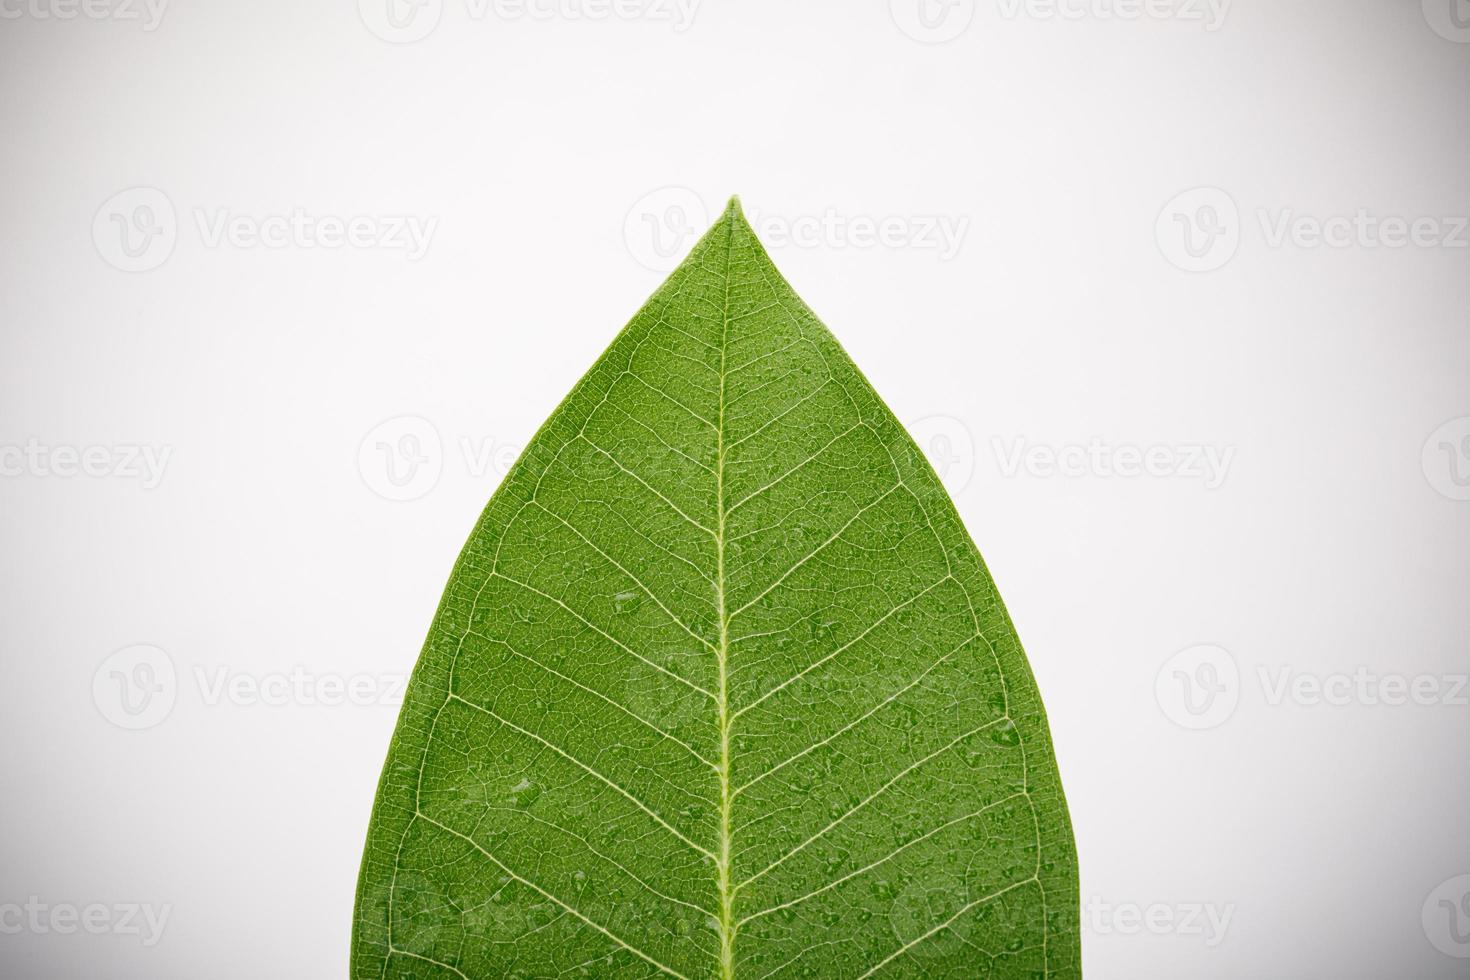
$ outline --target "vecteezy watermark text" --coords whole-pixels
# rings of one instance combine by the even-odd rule
[[[995,11],[1003,21],[1028,20],[1042,22],[1110,21],[1129,22],[1147,21],[1201,24],[1206,32],[1216,32],[1223,26],[1234,0],[992,0]],[[969,28],[977,13],[978,0],[889,0],[890,13],[895,24],[904,34],[921,43],[940,44],[957,38]]]
[[[200,703],[209,708],[225,705],[237,707],[392,707],[401,705],[408,677],[400,673],[343,673],[315,671],[299,665],[284,671],[240,671],[228,665],[194,665],[182,684],[171,655],[156,646],[143,644],[127,647],[108,656],[95,671],[92,684],[93,704],[104,718],[118,727],[136,731],[155,727],[169,717],[180,696],[180,688],[192,685]]]
[[[1131,936],[1145,934],[1160,936],[1167,935],[1202,938],[1204,946],[1213,948],[1223,942],[1236,909],[1233,903],[1224,905],[1192,902],[1174,903],[1156,902],[1145,904],[1123,902],[1111,903],[1094,897],[1087,900],[1083,907],[1083,926],[1096,935],[1114,935]]]
[[[1470,674],[1418,674],[1380,673],[1363,666],[1347,672],[1314,673],[1298,671],[1288,666],[1274,667],[1258,666],[1257,676],[1266,704],[1276,707],[1287,703],[1308,707],[1321,705],[1339,707],[1358,705],[1369,706],[1470,706]]]
[[[992,446],[1001,474],[1008,478],[1018,476],[1023,471],[1033,477],[1153,478],[1195,480],[1212,490],[1222,486],[1235,457],[1236,447],[1196,444],[1158,444],[1144,447],[1128,444],[1112,446],[1096,438],[1087,443],[1056,446],[1029,443],[1025,438],[1017,438],[1008,446],[1003,438],[992,437]]]
[[[1408,217],[1397,215],[1377,215],[1362,207],[1352,213],[1322,217],[1299,213],[1290,207],[1273,211],[1259,207],[1255,213],[1267,245],[1272,248],[1280,248],[1288,244],[1305,249],[1324,247],[1336,249],[1358,248],[1367,249],[1436,248],[1463,249],[1469,247],[1470,217],[1449,215]]]
[[[941,260],[947,261],[957,256],[970,225],[968,216],[934,214],[903,216],[845,215],[830,207],[819,214],[788,216],[750,211],[746,217],[764,242],[775,248],[790,246],[798,248],[916,249],[934,251]]]
[[[1263,244],[1270,249],[1397,250],[1408,248],[1457,250],[1470,248],[1470,216],[1450,214],[1409,215],[1384,213],[1361,207],[1339,213],[1320,215],[1305,213],[1291,207],[1255,208],[1253,213]],[[1233,196],[1219,187],[1197,187],[1175,196],[1163,207],[1155,223],[1155,238],[1160,251],[1171,264],[1186,271],[1207,273],[1228,265],[1242,245],[1247,225]]]
[[[617,21],[628,22],[639,21],[671,24],[674,33],[686,32],[692,25],[702,0],[462,0],[464,16],[473,23],[491,19],[503,22],[585,21],[590,22]],[[398,44],[412,43],[426,38],[436,30],[444,14],[446,0],[358,0],[359,14],[364,25],[372,34],[385,41]]]
[[[0,903],[0,934],[71,935],[81,932],[94,935],[138,936],[143,947],[152,947],[160,940],[172,909],[172,904],[134,903],[130,902],[77,904],[68,902],[49,903],[32,894],[22,903]]]
[[[407,679],[403,674],[354,674],[318,673],[299,666],[288,671],[259,674],[238,672],[227,666],[204,667],[195,665],[192,672],[203,703],[208,706],[227,704],[238,706],[260,705],[277,707],[291,705],[311,707],[365,706],[395,706],[401,704]]]
[[[262,215],[240,214],[227,209],[195,209],[194,216],[201,239],[206,247],[215,248],[224,245],[240,248],[338,248],[399,250],[405,252],[409,261],[416,261],[425,255],[438,224],[438,218],[412,215],[360,215],[349,217],[311,214],[299,206],[288,213]]]
[[[1231,718],[1244,696],[1247,678],[1253,677],[1261,704],[1271,708],[1290,706],[1303,708],[1396,707],[1447,708],[1470,708],[1470,675],[1459,673],[1417,673],[1383,672],[1361,665],[1346,670],[1324,671],[1300,670],[1290,665],[1258,665],[1252,675],[1243,675],[1233,654],[1221,646],[1205,644],[1179,651],[1162,664],[1155,677],[1155,696],[1163,715],[1181,727],[1194,730],[1214,729]]]
[[[144,32],[152,32],[160,25],[170,0],[0,0],[0,19],[7,20],[31,19],[41,21],[55,20],[68,21],[79,19],[98,21],[138,22]]]
[[[971,224],[969,216],[941,214],[862,214],[828,207],[818,212],[789,215],[750,209],[744,215],[761,240],[770,248],[905,249],[933,252],[944,262],[954,258],[962,248]],[[626,212],[623,235],[630,254],[641,264],[654,271],[671,272],[710,223],[710,211],[697,193],[685,187],[664,187],[643,196]]]
[[[1079,21],[1087,20],[1106,21],[1173,21],[1202,24],[1205,31],[1216,32],[1223,26],[1234,0],[995,0],[1001,16],[1008,20],[1021,19]]]
[[[74,478],[83,477],[102,479],[109,478],[138,480],[144,489],[154,490],[162,481],[174,451],[172,446],[125,444],[101,445],[48,445],[33,437],[22,444],[0,444],[0,477]]]
[[[438,228],[438,217],[407,214],[371,214],[337,215],[296,207],[284,212],[257,214],[225,208],[194,207],[189,211],[200,242],[205,248],[367,250],[403,252],[410,262],[423,259]],[[155,187],[133,187],[114,195],[100,206],[93,218],[92,237],[99,255],[111,266],[126,272],[141,272],[158,268],[172,255],[180,234],[180,220],[170,197]]]

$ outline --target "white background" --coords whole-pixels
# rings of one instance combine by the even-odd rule
[[[3,0],[0,34],[4,179],[0,184],[0,974],[26,978],[326,978],[345,974],[354,882],[377,777],[395,719],[396,681],[410,669],[455,554],[511,458],[663,276],[654,267],[738,191],[784,272],[934,456],[1013,613],[1047,703],[1081,856],[1085,972],[1092,978],[1453,978],[1470,968],[1470,784],[1466,764],[1470,602],[1470,233],[1454,228],[1470,211],[1470,5],[1461,0],[1154,1],[1147,7],[981,0],[708,0],[681,8],[627,0],[601,20],[588,8],[429,0],[389,21],[386,0],[73,6],[68,0]],[[113,905],[168,911],[161,936],[137,935]],[[1336,246],[1314,243],[1311,224],[1362,213]],[[1392,248],[1384,217],[1420,222],[1418,241]],[[393,227],[405,216],[432,232],[412,256]],[[1157,447],[1153,473],[1124,476],[1130,447]],[[923,231],[938,218],[964,231],[951,255]],[[96,936],[49,910],[96,904]],[[333,246],[332,224],[358,217],[360,243]],[[1207,449],[1229,464],[1211,480],[1189,461]],[[315,223],[302,232],[265,219],[296,212]],[[1420,685],[1421,703],[1395,704],[1398,683]],[[168,453],[151,476],[130,457]],[[862,229],[891,217],[888,246]]]

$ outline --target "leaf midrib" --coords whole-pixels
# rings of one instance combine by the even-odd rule
[[[731,871],[732,836],[731,831],[730,723],[728,692],[729,619],[726,609],[726,586],[724,548],[726,514],[723,481],[725,457],[724,425],[730,296],[730,262],[734,236],[734,203],[733,199],[725,214],[726,237],[721,337],[720,342],[718,408],[716,430],[716,459],[715,472],[717,521],[715,538],[716,552],[716,600],[719,631],[716,654],[718,671],[717,697],[720,752],[718,771],[720,786],[720,837],[716,864],[719,899],[720,969],[723,980],[734,980],[734,945],[736,925],[734,915],[734,889]]]

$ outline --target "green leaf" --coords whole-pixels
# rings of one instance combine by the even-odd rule
[[[352,962],[355,977],[1080,977],[1078,866],[1042,705],[1017,637],[982,561],[930,466],[839,345],[780,276],[734,202],[552,415],[489,503],[456,565],[409,687],[372,816],[357,895]]]

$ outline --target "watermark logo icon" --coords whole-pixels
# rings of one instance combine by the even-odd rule
[[[972,432],[960,419],[946,415],[930,415],[911,422],[906,427],[951,495],[958,494],[967,488],[973,478],[976,458],[976,448]]]
[[[358,0],[359,14],[367,29],[381,40],[397,44],[413,43],[426,37],[436,29],[443,14],[443,0]]]
[[[1428,437],[1422,450],[1422,467],[1427,480],[1436,491],[1449,499],[1463,501],[1470,500],[1470,416],[1449,420]]]
[[[625,244],[636,261],[652,271],[669,272],[677,266],[699,235],[709,224],[708,213],[703,201],[698,194],[686,187],[669,186],[653,191],[637,201],[625,216],[624,231]]]
[[[155,646],[140,644],[118,650],[105,659],[94,674],[92,685],[93,701],[99,712],[110,722],[124,729],[141,730],[156,726],[168,717],[175,705],[178,689],[176,670],[171,657],[163,650]]]
[[[969,921],[961,915],[970,905],[964,883],[956,878],[949,878],[937,875],[920,875],[898,894],[890,910],[889,919],[895,937],[909,948],[907,955],[920,962],[943,963],[962,953],[968,944]],[[947,923],[946,928],[936,929],[935,923]]]
[[[1177,652],[1165,662],[1156,675],[1155,686],[1156,700],[1165,716],[1181,727],[1192,730],[1203,730],[1218,727],[1232,716],[1239,704],[1241,687],[1238,664],[1227,650],[1215,645],[1199,645]]]
[[[1422,924],[1426,937],[1437,950],[1453,958],[1470,959],[1470,874],[1451,877],[1433,890],[1425,900],[1422,910]]]
[[[1459,43],[1470,43],[1470,0],[1422,0],[1422,6],[1425,19],[1431,28],[1444,39]]]
[[[1159,249],[1170,263],[1181,269],[1192,272],[1205,272],[1217,270],[1227,264],[1237,252],[1241,237],[1241,225],[1238,208],[1234,200],[1227,192],[1215,187],[1200,187],[1183,192],[1172,199],[1164,206],[1156,221],[1155,234]]]
[[[890,13],[895,23],[902,32],[914,40],[927,44],[939,44],[952,40],[968,30],[976,11],[976,0],[890,0]]]
[[[378,495],[388,500],[401,502],[419,499],[437,487],[443,468],[443,444],[437,428],[429,420],[416,416],[399,416],[379,424],[364,437],[359,447],[358,458],[359,470],[364,483]]]
[[[92,229],[93,242],[100,256],[113,267],[126,272],[141,272],[157,268],[170,257],[176,244],[178,231],[176,212],[168,196],[158,189],[149,187],[134,187],[119,192],[102,204],[95,214]]]

